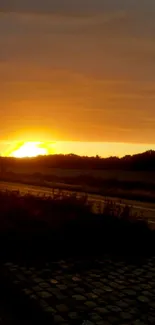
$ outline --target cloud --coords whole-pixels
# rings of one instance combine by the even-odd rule
[[[20,70],[14,69],[16,72],[16,78],[10,82],[5,82],[1,88],[1,98],[6,97],[5,112],[4,122],[2,115],[1,120],[3,123],[3,128],[7,119],[7,126],[11,129],[15,128],[28,129],[33,125],[35,128],[42,125],[45,130],[51,128],[55,133],[55,128],[64,132],[66,139],[70,138],[72,133],[72,139],[76,140],[84,138],[92,141],[96,139],[104,140],[117,141],[121,141],[121,137],[134,141],[140,136],[136,134],[138,129],[141,134],[141,139],[145,142],[146,133],[143,132],[144,128],[148,134],[155,127],[154,123],[148,122],[152,115],[154,107],[154,101],[150,102],[148,93],[144,96],[143,92],[151,87],[153,88],[152,84],[144,83],[140,84],[135,82],[115,80],[100,80],[82,76],[68,71],[54,70],[44,71],[44,75],[40,70],[40,73],[31,66],[26,74],[26,67]],[[148,104],[150,109],[145,110]],[[29,76],[30,70],[32,75]],[[81,134],[79,133],[79,127]]]
[[[40,15],[36,15],[32,13],[0,13],[0,31],[1,35],[11,35],[14,33],[21,36],[21,29],[23,33],[36,33],[40,34],[51,33],[58,33],[62,32],[67,33],[83,32],[85,30],[90,33],[92,33],[94,29],[98,30],[107,24],[111,23],[116,25],[123,20],[127,19],[127,13],[124,11],[108,12],[85,15],[79,15],[55,14],[47,15],[49,14]]]
[[[130,10],[132,9],[145,10],[149,11],[155,8],[154,0],[144,0],[139,3],[139,1],[131,0],[74,0],[43,0],[45,1],[39,0],[1,0],[1,6],[0,4],[1,11],[6,12],[12,12],[10,11],[19,12],[31,12],[40,13],[63,12],[71,13],[76,12],[93,12],[97,11],[99,12],[107,10]]]
[[[153,136],[155,143],[154,123],[150,121],[151,117],[155,117],[154,109],[155,99],[155,22],[153,18],[153,12],[149,15],[146,9],[144,14],[144,0],[139,9],[133,11],[135,1],[110,1],[89,0],[89,13],[87,11],[88,1],[63,1],[63,6],[60,6],[61,1],[19,1],[9,2],[5,0],[1,5],[1,11],[0,18],[0,102],[2,133],[7,134],[8,128],[13,134],[18,130],[39,129],[50,130],[54,133],[62,134],[62,138],[73,139],[112,141],[139,141],[153,141]],[[153,1],[149,0],[147,10],[152,7]]]
[[[73,70],[102,78],[127,78],[140,80],[144,79],[153,81],[155,77],[155,65],[154,61],[155,53],[155,22],[149,17],[144,19],[143,15],[133,13],[124,11],[108,12],[83,16],[69,17],[57,14],[50,16],[46,15],[18,14],[0,14],[0,62],[6,62],[21,63],[42,66],[49,69],[54,67],[62,69]]]

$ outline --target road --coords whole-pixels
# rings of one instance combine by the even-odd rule
[[[122,200],[119,198],[109,198],[111,197],[106,198],[100,195],[92,194],[88,194],[87,197],[89,202],[93,203],[94,212],[98,213],[98,211],[103,209],[106,199],[111,200],[116,204],[120,206],[127,206],[125,205],[131,206],[133,213],[138,213],[138,215],[142,214],[144,217],[148,219],[150,223],[155,224],[155,203],[140,202],[132,200]],[[28,185],[17,183],[4,182],[0,182],[0,191],[7,191],[5,190],[14,191],[18,191],[22,194],[31,193],[29,194],[36,195],[44,195],[51,196],[54,194],[52,193],[57,194],[61,191],[61,193],[68,195],[75,193],[75,191],[64,190],[54,189],[54,190],[46,187],[35,186],[33,185]],[[78,197],[84,196],[86,194],[83,192],[76,192]]]

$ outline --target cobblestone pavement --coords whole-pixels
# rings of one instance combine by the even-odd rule
[[[81,261],[60,261],[56,263],[47,263],[41,267],[31,267],[6,263],[5,268],[9,271],[10,277],[15,285],[22,290],[23,294],[28,296],[30,300],[36,303],[44,313],[48,314],[54,322],[49,324],[57,324],[64,325],[71,324],[106,325],[115,324],[130,325],[155,324],[155,258],[151,258],[140,263],[128,263],[124,261],[118,261],[107,258],[98,259],[92,263],[85,263]]]

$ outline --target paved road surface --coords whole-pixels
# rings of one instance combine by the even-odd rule
[[[7,283],[12,283],[15,292],[20,294],[22,304],[19,309],[19,299],[17,303],[17,315],[23,305],[22,313],[20,313],[20,325],[25,319],[25,315],[30,321],[32,318],[27,306],[29,301],[33,306],[38,306],[39,315],[45,320],[47,316],[47,322],[39,320],[37,314],[33,324],[74,325],[82,325],[85,319],[89,325],[154,325],[155,323],[155,257],[150,258],[135,262],[128,262],[125,260],[117,260],[107,256],[90,261],[74,259],[58,261],[56,263],[52,262],[39,263],[39,267],[33,262],[31,266],[24,264],[6,263],[4,266],[4,273],[6,277]]]
[[[75,191],[73,192],[68,190],[64,190],[54,189],[54,190],[49,188],[31,185],[28,185],[17,183],[0,182],[0,191],[4,190],[19,191],[23,194],[30,193],[34,195],[45,195],[50,196],[54,194],[58,194],[61,190],[61,193],[67,194],[71,195],[71,194],[75,193]],[[133,212],[138,212],[138,214],[142,214],[144,217],[148,219],[150,223],[155,224],[155,203],[140,202],[132,200],[122,200],[119,198],[106,198],[108,199],[123,207],[123,206],[127,205],[132,207]],[[92,203],[93,203],[94,211],[96,212],[100,210],[98,209],[103,209],[105,202],[105,197],[99,195],[93,194],[88,194],[88,201]],[[79,197],[83,195],[85,195],[85,193],[80,192],[76,192]]]

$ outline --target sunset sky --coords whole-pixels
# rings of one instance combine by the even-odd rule
[[[4,154],[17,141],[42,141],[54,143],[52,152],[74,153],[92,155],[121,155],[129,153],[133,153],[155,148],[155,0],[36,0],[0,0],[0,140],[0,153]]]

